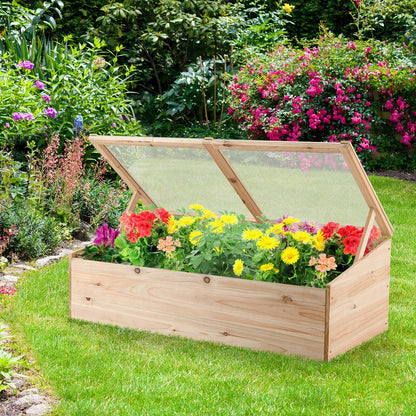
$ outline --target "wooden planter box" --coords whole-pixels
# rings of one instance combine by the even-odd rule
[[[386,330],[388,326],[390,259],[390,240],[386,240],[360,261],[334,280],[324,289],[305,287],[189,273],[92,261],[79,258],[77,253],[72,254],[70,262],[70,316],[74,318],[152,331],[168,335],[179,335],[198,340],[215,341],[230,345],[304,356],[312,359],[329,360]]]
[[[372,198],[360,248],[361,253],[351,267],[322,289],[190,273],[85,260],[80,257],[82,250],[72,254],[70,260],[70,316],[74,318],[115,325],[153,331],[168,335],[178,335],[198,340],[208,340],[229,345],[303,356],[308,358],[328,361],[386,330],[388,323],[391,235],[392,229],[378,201],[372,193]],[[385,239],[374,249],[363,257],[364,247],[375,217]],[[100,138],[96,137],[92,142],[111,161],[100,145]],[[367,191],[369,182],[365,175],[359,188]],[[131,211],[139,198],[136,192],[129,207]],[[120,166],[113,161],[112,165],[120,171]],[[132,139],[122,138],[130,144]],[[129,176],[128,183],[133,181]]]

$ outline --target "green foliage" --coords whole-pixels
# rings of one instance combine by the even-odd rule
[[[13,253],[23,259],[32,259],[52,254],[62,241],[67,237],[64,226],[60,222],[49,216],[45,215],[34,208],[22,203],[16,203],[4,209],[0,214],[0,223],[1,229],[7,228],[17,227],[18,232],[10,242],[7,248],[8,254]]]
[[[230,16],[235,9],[232,4],[209,0],[186,1],[172,0],[165,1],[157,0],[124,0],[123,2],[111,3],[103,8],[104,15],[98,19],[100,34],[107,44],[114,49],[116,45],[123,44],[126,48],[125,52],[130,62],[134,64],[137,71],[135,76],[136,87],[154,93],[163,93],[173,81],[177,75],[200,56],[206,59],[218,54],[225,54],[228,50],[227,27],[223,23],[222,16]]]
[[[10,201],[22,201],[26,194],[28,175],[23,169],[23,164],[14,160],[11,152],[6,152],[0,149],[0,208],[3,204],[7,204]]]
[[[93,230],[103,223],[107,223],[111,227],[116,229],[119,225],[119,219],[126,208],[131,197],[131,191],[127,190],[123,184],[106,180],[100,179],[95,175],[87,173],[81,181],[80,185],[75,189],[73,200],[73,211],[77,212],[81,221],[88,224],[90,229]]]
[[[11,352],[7,352],[2,348],[0,348],[0,392],[9,388],[15,389],[16,388],[12,380],[14,376],[19,375],[16,371],[16,367],[23,362],[23,356],[13,356]],[[0,328],[0,344],[11,337],[2,335],[1,336],[1,332],[6,331],[6,328]]]
[[[85,131],[92,133],[102,133],[137,134],[140,128],[133,115],[127,95],[127,85],[126,80],[133,68],[126,69],[117,65],[117,55],[107,62],[100,54],[104,44],[96,39],[93,44],[74,46],[68,42],[57,44],[47,50],[42,48],[37,64],[40,70],[19,68],[16,61],[7,53],[3,54],[0,65],[0,98],[3,103],[0,113],[0,124],[7,127],[3,129],[0,138],[0,146],[15,146],[21,149],[27,141],[34,139],[40,147],[44,142],[45,133],[52,134],[58,133],[70,138],[74,133],[73,128],[74,120],[77,115],[83,115]],[[31,113],[30,119],[15,120],[14,113]],[[42,82],[43,88],[35,86],[38,79]],[[49,114],[47,108],[51,108],[55,111]]]
[[[56,21],[54,16],[62,17],[61,11],[65,4],[60,0],[51,0],[50,2],[44,1],[38,1],[36,6],[32,1],[29,7],[24,7],[15,1],[2,1],[0,4],[0,30],[3,36],[7,33],[7,36],[14,39],[21,38],[31,39],[35,36],[36,32],[40,32],[44,34],[47,30],[56,28]]]
[[[387,40],[400,42],[404,42],[415,45],[416,39],[415,27],[416,19],[416,0],[404,0],[400,1],[388,0],[360,0],[357,5],[353,14],[356,36],[361,39],[372,38],[382,40]]]

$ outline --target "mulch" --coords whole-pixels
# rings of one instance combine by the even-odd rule
[[[384,171],[380,172],[368,172],[369,175],[373,175],[380,176],[395,178],[400,180],[411,181],[416,181],[416,172],[412,172],[392,171]]]

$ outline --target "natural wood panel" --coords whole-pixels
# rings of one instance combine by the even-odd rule
[[[98,263],[79,259],[72,259],[71,280],[72,317],[156,331],[167,334],[178,334],[192,338],[218,341],[233,345],[283,352],[288,352],[315,358],[323,358],[325,314],[325,291],[321,289],[308,288],[205,275],[182,273],[156,269],[142,268],[140,274],[136,274],[132,266]]]
[[[387,239],[377,247],[327,286],[327,320],[326,349],[325,358],[329,360],[339,354],[343,353],[386,330],[388,326],[390,260],[391,240]]]

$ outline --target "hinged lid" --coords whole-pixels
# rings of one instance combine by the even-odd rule
[[[187,139],[144,137],[100,136],[91,135],[90,141],[126,183],[134,193],[127,210],[132,211],[140,199],[146,206],[153,205],[173,211],[198,203],[217,213],[227,211],[245,215],[255,220],[262,216],[274,221],[287,213],[301,220],[325,223],[332,221],[345,225],[365,226],[362,240],[366,240],[375,220],[383,236],[392,237],[393,229],[381,204],[350,142],[332,143],[216,140],[210,139]]]

